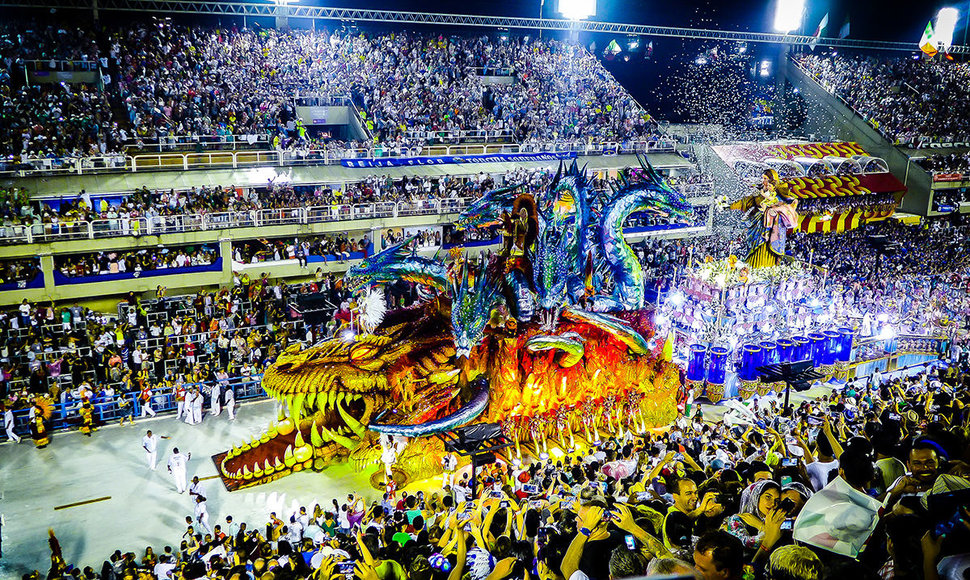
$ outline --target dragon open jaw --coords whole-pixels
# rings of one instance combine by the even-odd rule
[[[373,462],[380,423],[390,423],[392,428],[432,420],[454,413],[461,405],[457,384],[459,371],[454,368],[454,350],[447,337],[428,339],[428,324],[439,333],[448,319],[438,316],[421,322],[383,327],[378,334],[361,335],[351,342],[332,339],[311,348],[290,347],[264,372],[262,387],[287,410],[288,417],[282,417],[264,433],[214,458],[229,491],[272,481],[290,473],[312,468],[319,471],[340,460],[350,458],[364,465]],[[414,341],[400,341],[401,336],[414,337]]]
[[[359,392],[344,390],[340,384],[333,384],[329,391],[290,395],[273,395],[289,409],[290,417],[282,419],[257,438],[234,447],[221,459],[220,468],[229,489],[238,489],[271,481],[288,474],[310,468],[321,470],[338,458],[348,456],[370,437],[367,426],[373,417],[384,408],[388,394],[375,390]]]

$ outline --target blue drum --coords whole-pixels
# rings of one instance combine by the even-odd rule
[[[837,354],[837,361],[842,362],[851,362],[851,358],[855,331],[851,328],[844,327],[838,329],[839,337],[839,350]]]
[[[779,355],[776,343],[771,341],[761,341],[759,344],[762,349],[762,365],[775,364],[780,362]]]
[[[783,363],[790,362],[798,359],[794,359],[795,347],[796,345],[794,341],[789,339],[780,339],[776,341],[777,348],[776,349],[777,362]]]
[[[688,362],[686,375],[686,379],[690,381],[703,381],[705,378],[705,361],[708,349],[707,346],[699,344],[692,344],[689,348]]]
[[[795,336],[791,338],[795,345],[793,357],[790,362],[795,362],[808,360],[812,360],[811,346],[811,342],[807,337],[801,336]]]
[[[807,336],[810,342],[810,354],[809,358],[813,363],[813,367],[818,367],[824,364],[822,360],[825,352],[827,351],[827,340],[826,336],[820,333],[812,333]]]
[[[825,347],[821,356],[823,365],[834,365],[836,361],[839,350],[841,336],[838,331],[828,330],[822,333],[825,337]]]
[[[707,380],[708,384],[723,385],[725,381],[727,364],[728,348],[717,346],[710,349],[710,358],[708,366]]]
[[[742,347],[740,368],[738,375],[741,380],[756,380],[759,375],[757,369],[762,363],[762,350],[760,346],[752,344],[747,344]]]

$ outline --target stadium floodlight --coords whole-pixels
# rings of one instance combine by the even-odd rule
[[[774,22],[774,28],[776,32],[787,34],[797,29],[801,26],[805,5],[805,0],[777,0]]]
[[[959,19],[959,12],[956,8],[948,7],[944,7],[938,13],[933,38],[934,42],[942,52],[947,52],[951,46],[956,25]]]
[[[596,14],[596,0],[558,0],[558,11],[565,19],[576,21],[585,20]]]

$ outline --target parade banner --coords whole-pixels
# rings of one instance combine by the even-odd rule
[[[576,159],[579,155],[575,152],[549,152],[545,153],[523,153],[437,156],[433,157],[372,158],[352,159],[341,160],[341,165],[345,167],[366,168],[391,167],[402,167],[469,163],[474,164],[482,163],[536,161],[555,161]]]
[[[958,182],[963,181],[964,177],[962,173],[938,173],[933,175],[933,182]]]

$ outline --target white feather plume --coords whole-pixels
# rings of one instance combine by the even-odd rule
[[[386,312],[386,304],[383,289],[379,287],[375,287],[368,290],[359,300],[359,323],[362,330],[367,333],[373,333],[376,328],[382,323]]]

